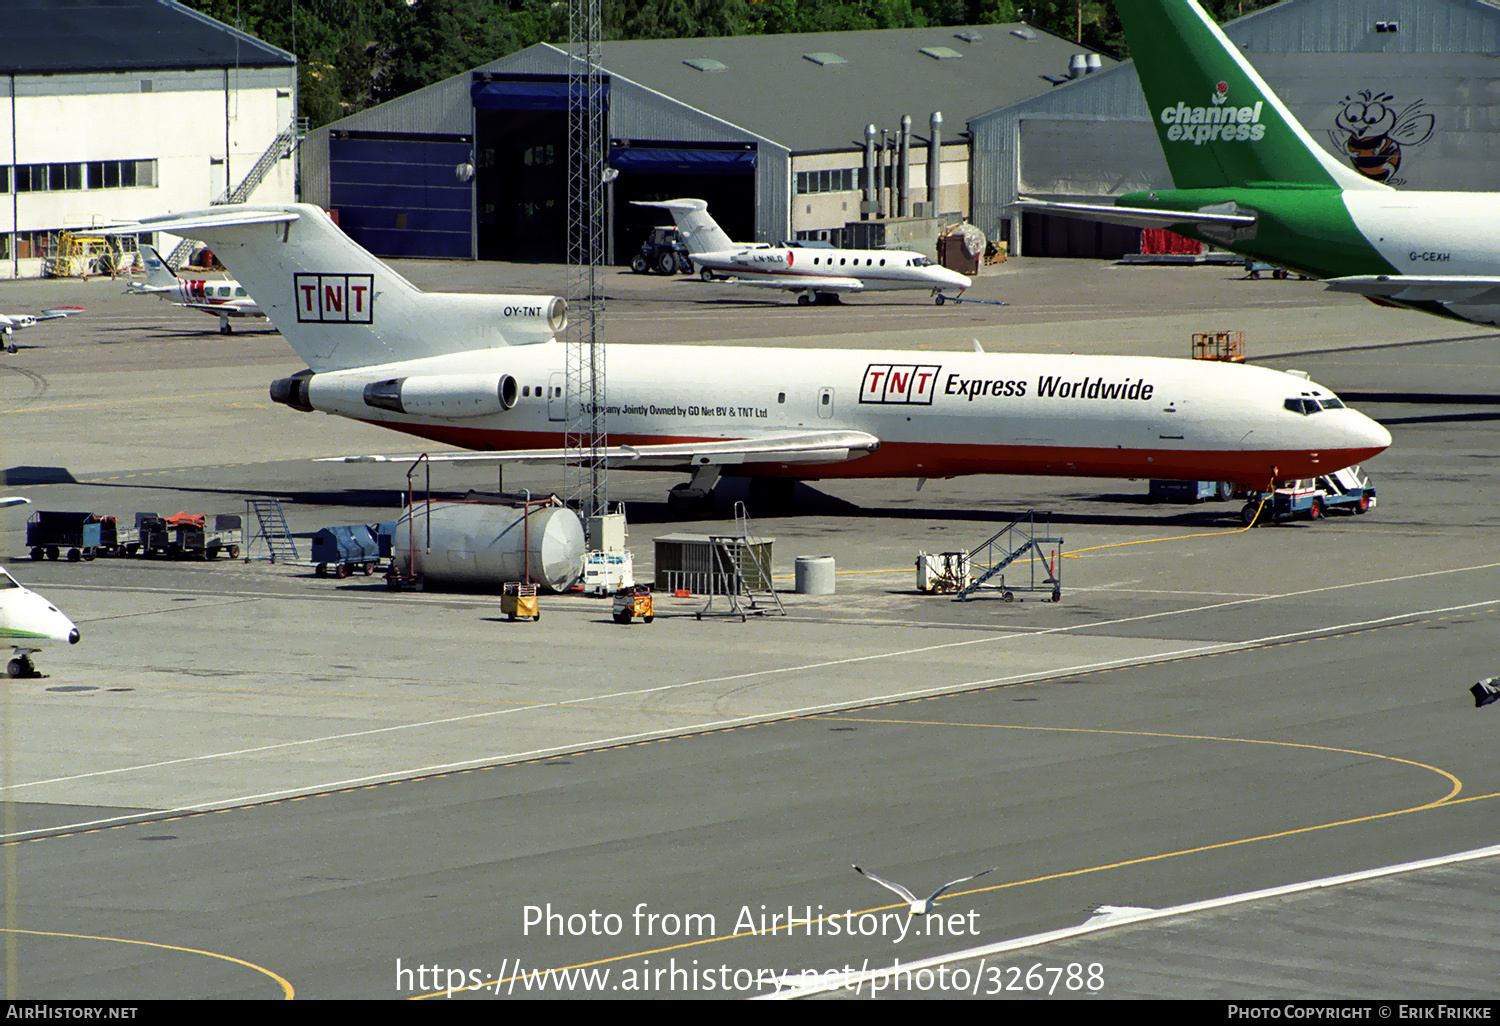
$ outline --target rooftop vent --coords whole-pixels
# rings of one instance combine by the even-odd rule
[[[977,43],[983,41],[983,36],[978,32],[972,29],[965,29],[955,34],[955,37],[967,43]]]
[[[1025,41],[1034,41],[1036,38],[1036,33],[1030,28],[1022,25],[1022,27],[1011,30],[1011,34]]]
[[[1390,22],[1381,21],[1375,23],[1375,31],[1378,33],[1399,33],[1399,22],[1392,21]]]
[[[811,53],[806,53],[802,55],[805,59],[821,66],[841,64],[848,63],[845,59],[835,53],[825,52],[815,52]]]
[[[922,47],[919,52],[935,59],[948,59],[961,58],[962,54],[952,48],[944,46]]]
[[[727,65],[717,60],[709,58],[694,58],[682,62],[689,66],[701,71],[720,71],[727,70]]]

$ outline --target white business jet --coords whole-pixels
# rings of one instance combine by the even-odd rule
[[[0,644],[10,644],[13,649],[13,657],[7,662],[6,675],[11,678],[39,676],[30,657],[45,646],[62,643],[75,644],[80,640],[80,632],[74,623],[47,599],[20,584],[0,566]],[[9,507],[29,503],[27,499],[20,497],[0,497],[0,507]]]
[[[617,468],[691,471],[693,481],[672,491],[676,501],[703,501],[723,472],[780,483],[823,478],[939,478],[971,474],[1019,474],[1230,481],[1264,489],[1274,480],[1312,478],[1368,459],[1390,445],[1390,433],[1311,381],[1270,369],[1214,361],[1120,356],[663,345],[612,346],[608,360],[607,462]],[[565,431],[582,398],[566,392],[566,346],[554,339],[566,322],[566,303],[557,297],[423,293],[350,239],[320,209],[309,205],[223,206],[154,218],[112,231],[192,233],[206,242],[259,299],[268,316],[309,367],[271,384],[271,399],[294,409],[347,417],[481,453],[444,453],[441,460],[566,463]]]
[[[939,306],[946,300],[945,292],[961,292],[971,286],[971,279],[914,252],[898,250],[858,250],[732,242],[707,211],[707,203],[699,198],[655,202],[633,201],[633,205],[663,209],[671,212],[693,263],[705,281],[720,281],[736,285],[779,289],[797,293],[799,303],[829,300],[848,293],[896,290],[930,290]]]
[[[0,313],[0,331],[7,337],[3,346],[8,353],[15,354],[18,350],[16,343],[9,338],[15,330],[34,326],[43,321],[67,317],[84,311],[82,307],[63,307],[46,310],[38,314],[6,315]]]
[[[184,279],[172,273],[156,249],[148,245],[142,245],[139,250],[146,272],[146,283],[127,282],[127,293],[134,295],[156,295],[171,301],[176,305],[219,317],[221,334],[232,334],[231,318],[248,317],[265,318],[265,314],[246,289],[237,282],[230,280]]]

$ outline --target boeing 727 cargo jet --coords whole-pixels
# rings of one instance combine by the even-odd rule
[[[672,214],[692,261],[704,280],[744,286],[778,289],[796,293],[800,304],[866,291],[930,290],[939,306],[946,300],[945,292],[961,292],[973,284],[968,277],[935,263],[919,253],[900,250],[858,250],[732,242],[708,212],[702,199],[680,199],[660,202],[633,201],[633,205],[665,209]]]
[[[1389,446],[1390,433],[1305,378],[1263,368],[1185,359],[631,344],[611,347],[608,372],[608,462],[616,468],[689,470],[694,478],[678,498],[705,497],[721,473],[794,480],[843,477],[932,478],[991,473],[1228,480],[1263,489],[1273,480],[1311,477],[1363,461]],[[564,430],[581,397],[566,394],[566,347],[553,338],[564,327],[566,304],[557,297],[425,294],[352,241],[316,206],[225,206],[151,219],[115,231],[192,233],[207,242],[248,288],[309,367],[271,385],[272,400],[295,409],[347,417],[486,454],[445,454],[445,459],[564,463]]]
[[[1492,227],[1500,218],[1500,193],[1397,191],[1345,166],[1316,144],[1233,44],[1193,0],[1118,0],[1116,5],[1175,188],[1124,195],[1115,206],[1022,200],[1021,209],[1141,227],[1162,227],[1310,276],[1327,279],[1330,289],[1358,293],[1375,301],[1481,323],[1500,324],[1500,251]]]

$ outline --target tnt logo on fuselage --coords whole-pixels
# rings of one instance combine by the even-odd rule
[[[860,399],[861,403],[932,405],[937,377],[941,369],[941,365],[884,365],[872,364],[867,367],[863,382]]]
[[[305,274],[294,274],[294,288],[299,322],[344,323],[373,323],[373,275]]]

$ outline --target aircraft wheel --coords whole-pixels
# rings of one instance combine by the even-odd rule
[[[715,280],[715,275],[709,268],[705,267],[700,272],[700,276],[702,280],[707,282]]]
[[[1003,601],[1008,602],[1014,602],[1014,595],[1011,591],[1007,591],[1003,593]]]
[[[809,295],[804,292],[799,294],[797,301],[799,305],[810,305],[811,299]]]
[[[638,253],[633,258],[631,262],[631,268],[634,273],[643,274],[649,270],[649,265],[644,255]]]
[[[26,662],[20,658],[12,658],[7,665],[7,676],[10,678],[18,678],[26,676]]]
[[[19,351],[16,343],[12,342],[6,346],[6,351],[10,354],[14,355]]]

